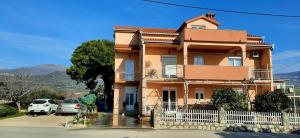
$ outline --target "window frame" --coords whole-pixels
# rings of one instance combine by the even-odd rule
[[[240,57],[234,56],[236,57],[228,57],[228,66],[239,67],[239,66],[243,66],[242,63],[242,58]],[[236,65],[236,60],[240,60],[240,65]],[[232,59],[233,61],[233,65],[230,64],[230,60]]]
[[[198,101],[205,101],[205,89],[203,88],[196,88],[195,91],[195,99]],[[201,98],[200,100],[201,95],[200,97],[201,93],[203,96],[202,100]],[[197,95],[198,93],[198,97],[197,99]]]
[[[194,65],[204,65],[204,57],[202,55],[194,55]],[[200,62],[201,60],[200,59],[202,59],[202,64],[201,64],[201,62]],[[195,59],[198,59],[197,62],[196,61]],[[198,63],[200,63],[198,64]],[[197,63],[197,64],[196,64]]]
[[[206,26],[204,25],[191,25],[190,28],[193,29],[206,29]]]

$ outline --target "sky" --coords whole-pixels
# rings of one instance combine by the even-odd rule
[[[161,5],[145,2],[141,0],[25,0],[0,0],[0,69],[21,67],[42,64],[60,64],[66,66],[71,66],[70,60],[73,50],[83,42],[98,39],[106,39],[113,40],[113,26],[120,25],[165,28],[177,28],[186,20],[204,14],[210,11],[187,8]],[[254,35],[265,36],[265,42],[276,45],[273,51],[273,66],[275,73],[279,73],[296,71],[300,71],[300,47],[299,43],[300,35],[300,18],[288,18],[250,15],[219,12],[215,12],[217,20],[221,23],[219,29],[226,29],[245,30]],[[219,9],[280,14],[295,15],[300,15],[300,0],[233,0],[160,0],[160,1]]]

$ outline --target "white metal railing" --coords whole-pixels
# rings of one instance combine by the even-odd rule
[[[300,113],[290,113],[288,114],[289,118],[289,121],[290,125],[300,125]]]
[[[232,124],[272,124],[281,125],[282,123],[282,118],[281,113],[273,112],[256,112],[238,111],[227,111],[226,114],[226,122]]]
[[[271,79],[270,75],[271,77],[270,72],[270,70],[266,69],[253,69],[252,72],[252,78],[254,78],[256,80],[270,80]]]
[[[162,111],[162,115],[161,117],[163,121],[170,121],[187,122],[208,122],[213,123],[218,121],[218,111],[216,110],[206,110],[188,109],[176,109],[175,111],[171,112],[167,109],[163,108]]]
[[[146,67],[145,70],[145,76],[150,79],[154,79],[167,78],[174,78],[183,77],[183,65],[166,65],[168,66],[160,67]]]
[[[284,125],[282,124],[283,120],[283,116],[282,113],[274,112],[258,112],[238,111],[224,111],[225,113],[223,114],[225,123],[232,124],[251,124],[272,125]],[[172,110],[172,111],[168,108],[162,108],[161,119],[164,121],[185,122],[208,122],[212,123],[219,122],[222,117],[221,116],[220,112],[217,110],[210,110],[188,109],[184,109],[180,108],[180,109],[176,108],[176,110]],[[300,113],[288,113],[288,123],[291,125],[296,125],[300,126]]]
[[[282,92],[287,93],[293,93],[294,91],[294,85],[289,85],[281,84],[277,84],[276,86],[275,84],[275,89],[278,90],[282,90]]]
[[[130,73],[120,72],[116,72],[115,75],[115,80],[118,81],[138,81],[139,79],[139,73]]]

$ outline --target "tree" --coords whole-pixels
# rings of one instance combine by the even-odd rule
[[[27,94],[31,92],[38,87],[26,72],[17,70],[15,73],[8,75],[2,75],[1,78],[1,84],[2,82],[0,89],[0,98],[4,100],[10,101],[16,104],[17,107],[20,112],[21,108],[21,98]]]
[[[70,79],[76,80],[78,83],[81,82],[85,83],[86,87],[91,90],[95,89],[97,85],[97,79],[100,77],[104,82],[104,87],[105,99],[107,96],[107,104],[112,107],[113,96],[112,91],[112,87],[114,80],[114,48],[113,50],[114,42],[107,40],[91,40],[93,41],[84,42],[73,52],[71,60],[72,64],[67,70],[67,74],[72,78]]]
[[[245,99],[248,105],[248,108],[249,106],[252,111],[252,108],[251,103],[249,90],[251,86],[254,82],[254,79],[252,78],[249,80],[244,80],[243,83],[244,84],[243,87],[243,93],[245,96],[246,94]]]
[[[231,88],[221,88],[223,89],[218,89],[214,90],[212,97],[212,101],[213,105],[217,108],[223,107],[226,110],[231,110],[242,111],[247,110],[247,103],[245,99],[246,99],[246,95],[242,93],[240,93],[236,91]]]
[[[256,111],[263,112],[279,112],[284,110],[290,108],[292,103],[291,101],[286,94],[283,93],[278,91],[276,92],[272,92],[268,90],[266,90],[264,94],[258,95],[255,97],[254,106]]]

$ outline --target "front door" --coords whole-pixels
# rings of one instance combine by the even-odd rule
[[[134,110],[134,106],[136,102],[136,88],[134,87],[125,87],[125,96],[126,100],[125,98],[126,106],[126,111],[132,111]]]
[[[176,98],[176,90],[174,89],[166,89],[164,90],[163,91],[163,108],[169,110],[176,110],[177,105]]]
[[[133,81],[134,79],[134,62],[131,60],[126,60],[125,63],[125,80],[128,81]]]

